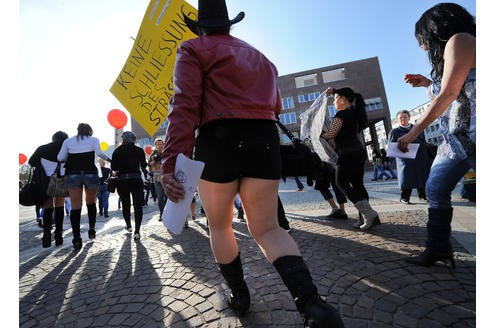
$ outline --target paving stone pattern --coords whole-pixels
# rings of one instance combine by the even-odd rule
[[[123,222],[102,231],[97,229],[97,238],[90,242],[85,237],[82,251],[76,252],[72,250],[70,230],[68,226],[63,247],[41,248],[41,230],[33,223],[20,228],[19,296],[19,324],[21,328],[38,327],[303,327],[303,320],[297,311],[289,293],[272,265],[267,261],[249,233],[245,223],[235,219],[233,225],[239,245],[246,279],[252,298],[250,311],[239,318],[227,305],[228,289],[215,264],[210,247],[205,217],[199,217],[179,236],[169,233],[158,220],[153,209],[146,209],[141,241],[136,242],[123,229]],[[320,199],[304,199],[307,195],[299,193],[296,200],[285,207],[292,229],[291,234],[299,246],[321,295],[340,311],[346,327],[425,327],[476,327],[476,259],[454,240],[456,270],[440,263],[428,268],[407,264],[403,258],[424,248],[426,212],[422,210],[410,211],[399,207],[396,211],[380,212],[381,225],[366,233],[351,227],[357,218],[354,213],[349,220],[329,221],[314,211],[322,208]],[[372,198],[372,205],[378,208],[387,201]],[[118,216],[119,212],[115,209],[110,216]],[[82,234],[86,234],[87,228],[83,225]]]

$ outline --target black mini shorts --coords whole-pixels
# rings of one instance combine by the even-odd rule
[[[201,178],[215,183],[227,183],[243,177],[248,177],[275,180],[279,180],[281,176],[280,140],[275,121],[264,120],[228,119],[213,121],[200,128],[195,144],[194,159],[206,163]]]

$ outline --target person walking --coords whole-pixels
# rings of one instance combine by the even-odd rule
[[[336,169],[336,182],[348,199],[352,202],[363,218],[363,222],[359,228],[363,230],[369,229],[380,222],[378,213],[370,206],[368,193],[363,183],[364,173],[364,165],[367,159],[367,155],[365,149],[358,136],[367,125],[367,119],[364,100],[361,94],[355,93],[352,89],[347,87],[336,89],[330,87],[325,91],[328,96],[333,95],[334,99],[333,104],[337,111],[328,131],[322,131],[321,136],[327,141],[335,143],[338,159]]]
[[[383,171],[388,173],[391,175],[392,179],[397,179],[397,175],[396,174],[392,168],[392,158],[388,157],[387,156],[386,150],[383,148],[381,148],[380,151],[383,164]]]
[[[149,160],[148,165],[152,168],[155,191],[159,209],[160,215],[158,219],[160,221],[162,221],[162,216],[167,199],[163,188],[161,176],[162,172],[162,155],[164,144],[164,140],[161,138],[156,138],[154,142],[155,148],[151,154]]]
[[[108,212],[109,204],[109,197],[110,193],[107,189],[106,181],[110,177],[112,173],[111,169],[105,166],[105,162],[102,158],[98,160],[100,166],[101,176],[99,179],[99,187],[97,195],[99,212],[99,215],[108,218],[109,216]]]
[[[55,246],[63,245],[63,230],[64,208],[65,197],[51,197],[46,194],[48,187],[49,177],[55,173],[58,167],[63,165],[58,161],[57,156],[62,146],[62,144],[68,137],[67,132],[59,131],[52,135],[52,142],[38,147],[30,158],[28,162],[32,167],[43,170],[42,176],[47,177],[41,180],[41,187],[45,195],[42,204],[43,214],[42,229],[43,227],[42,247],[47,248],[51,246],[52,239],[51,234],[53,217],[55,217]],[[60,174],[63,175],[64,171],[62,166]]]
[[[426,193],[429,201],[426,248],[420,255],[407,258],[407,262],[428,267],[440,260],[450,260],[454,267],[453,251],[450,239],[453,210],[451,200],[451,195],[457,183],[471,168],[476,170],[476,18],[460,5],[449,3],[440,3],[424,12],[415,24],[415,35],[419,44],[427,53],[432,67],[431,80],[419,74],[407,74],[404,81],[415,87],[428,87],[433,98],[427,110],[409,132],[398,139],[398,148],[406,153],[409,144],[415,140],[430,124],[438,118],[444,139],[437,152],[426,185]]]
[[[72,242],[75,250],[78,251],[82,248],[82,240],[80,234],[81,211],[84,191],[89,223],[88,236],[89,239],[94,239],[96,235],[95,227],[97,211],[96,206],[96,196],[99,186],[98,170],[95,164],[95,155],[109,162],[110,158],[101,150],[99,138],[93,137],[93,131],[90,125],[86,123],[80,123],[77,128],[77,135],[69,138],[64,141],[60,150],[57,156],[58,161],[65,162],[65,167],[67,178],[67,183],[71,204],[70,218],[73,236]]]
[[[146,157],[143,149],[135,145],[136,139],[136,135],[130,131],[125,131],[122,135],[122,144],[114,150],[112,155],[111,168],[115,173],[118,178],[117,185],[117,191],[122,203],[122,212],[125,222],[127,231],[132,233],[131,216],[131,195],[134,213],[135,224],[133,237],[136,241],[140,239],[140,229],[143,215],[144,193],[144,185],[142,176],[148,175]]]
[[[410,204],[410,198],[413,188],[416,188],[418,193],[418,198],[422,200],[427,200],[425,189],[427,179],[429,174],[430,168],[428,161],[428,156],[424,132],[421,132],[413,142],[420,145],[415,158],[397,158],[398,181],[401,189],[400,201],[401,203]],[[406,134],[412,129],[414,125],[410,123],[410,113],[406,110],[400,110],[396,116],[399,123],[399,126],[391,131],[389,135],[389,142],[396,142],[401,137]]]
[[[376,149],[374,145],[371,145],[372,154],[373,172],[373,178],[370,180],[375,181],[382,180],[384,175],[386,175],[386,180],[388,180],[392,177],[389,174],[384,171],[384,165],[382,157],[380,151]]]
[[[330,163],[322,162],[321,170],[316,178],[316,180],[314,189],[319,191],[323,198],[328,202],[332,209],[329,215],[325,216],[329,219],[347,219],[348,217],[345,211],[345,203],[348,203],[345,195],[342,191],[337,185],[335,178],[335,174],[336,172],[334,168]],[[334,198],[330,189],[330,184],[334,191],[337,201],[338,205],[335,203]]]
[[[274,265],[295,301],[297,308],[314,327],[344,327],[339,313],[319,297],[317,288],[294,240],[277,222],[277,199],[281,168],[280,142],[276,121],[281,109],[281,100],[277,80],[278,74],[274,65],[258,50],[244,41],[230,35],[230,27],[244,18],[244,12],[239,13],[233,20],[229,20],[225,0],[199,0],[197,22],[184,15],[187,27],[199,37],[182,42],[177,52],[174,73],[174,93],[170,102],[169,122],[163,151],[162,180],[168,199],[174,203],[184,198],[185,189],[174,177],[175,162],[179,152],[189,157],[194,150],[194,159],[206,163],[197,188],[209,222],[211,245],[215,260],[231,291],[229,305],[239,314],[246,312],[250,306],[250,293],[244,277],[240,253],[232,226],[235,196],[239,193],[250,232],[268,260]]]

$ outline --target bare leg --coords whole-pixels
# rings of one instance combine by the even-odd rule
[[[330,205],[332,209],[337,209],[338,207],[333,198],[329,198],[327,201]]]
[[[201,179],[198,185],[198,189],[203,207],[207,216],[210,233],[210,243],[216,262],[220,264],[225,264],[230,263],[239,255],[238,247],[232,227],[233,211],[233,207],[234,199],[238,191],[238,181],[234,181],[230,183],[214,183]],[[276,205],[276,199],[274,204]]]
[[[257,243],[269,261],[273,263],[277,258],[287,255],[292,255],[301,256],[297,245],[289,234],[278,225],[277,214],[278,180],[270,180],[251,178],[243,178],[240,182],[239,191],[246,216],[249,230]]]

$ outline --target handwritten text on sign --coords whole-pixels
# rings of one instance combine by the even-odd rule
[[[110,90],[112,93],[151,137],[155,134],[165,120],[168,114],[168,104],[173,92],[173,71],[177,49],[182,42],[196,36],[187,27],[183,19],[183,13],[196,20],[197,10],[183,0],[151,0],[129,56],[119,75]]]

